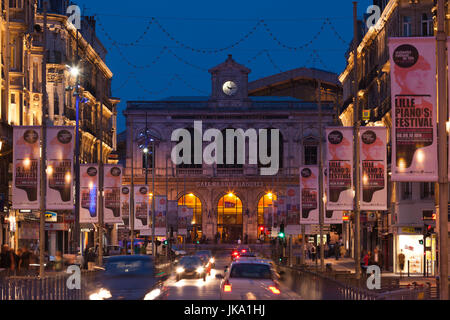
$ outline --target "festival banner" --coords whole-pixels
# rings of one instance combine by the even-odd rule
[[[319,223],[319,168],[316,166],[306,166],[304,167],[300,167],[300,205],[301,211],[300,224],[315,224]]]
[[[81,197],[80,202],[80,223],[98,223],[98,182],[99,178],[98,165],[96,164],[80,164],[80,193]]]
[[[46,148],[47,160],[47,180],[46,203],[46,208],[50,210],[73,210],[74,205],[73,198],[73,170],[74,148],[74,126],[56,126],[47,128],[47,144]]]
[[[286,214],[287,214],[285,226],[285,235],[296,235],[301,234],[300,219],[300,191],[298,186],[287,186],[286,191]]]
[[[12,197],[12,209],[40,209],[40,150],[40,127],[34,126],[21,126],[13,128],[13,174]]]
[[[409,37],[405,38],[389,38],[390,63],[391,67],[392,131],[392,181],[419,182],[436,182],[438,178],[437,143],[436,77],[436,40],[432,37],[416,38]]]
[[[360,127],[360,169],[361,183],[360,192],[361,196],[360,209],[363,210],[387,210],[387,168],[386,161],[386,127]]]
[[[121,210],[120,215],[125,226],[129,226],[130,218],[130,205],[131,201],[130,196],[131,196],[130,187],[128,186],[122,186],[121,191],[120,199],[121,203]]]
[[[151,200],[147,186],[134,186],[134,210],[135,214],[134,219],[134,230],[146,230],[150,229],[150,220]]]
[[[177,231],[177,227],[178,221],[177,223],[178,211],[178,201],[176,200],[168,200],[168,208],[167,219],[169,231],[172,229],[174,232]]]
[[[326,210],[325,213],[324,220],[324,224],[342,224],[343,222],[343,211],[336,211]]]
[[[327,190],[327,195],[326,210],[353,210],[353,201],[354,196],[353,183],[353,127],[337,127],[335,128],[326,128],[327,146],[327,171],[328,183],[326,184]]]
[[[108,224],[122,223],[122,219],[120,214],[121,208],[121,196],[122,178],[123,170],[122,166],[118,165],[110,164],[105,164],[104,169],[104,223],[110,223]]]
[[[168,205],[167,200],[167,196],[163,195],[157,195],[155,198],[155,235],[158,236],[166,236],[166,212]]]
[[[287,221],[287,197],[285,196],[279,196],[277,200],[275,202],[274,200],[274,205],[276,214],[276,218],[274,222],[277,226],[279,226],[283,223],[286,227]]]
[[[188,215],[189,215],[188,211],[188,207],[185,205],[182,205],[178,206],[178,234],[181,235],[185,236],[187,235],[187,231]]]

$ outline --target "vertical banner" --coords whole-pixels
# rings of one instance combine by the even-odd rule
[[[47,179],[46,202],[46,208],[52,210],[73,210],[74,205],[73,198],[73,170],[74,148],[74,127],[62,126],[56,126],[47,128],[47,144],[46,148],[47,160]]]
[[[186,236],[187,234],[188,213],[188,207],[184,205],[180,205],[182,206],[178,206],[178,234],[181,235]]]
[[[120,199],[121,203],[121,210],[120,215],[125,226],[129,226],[130,224],[130,202],[131,204],[130,195],[131,195],[130,188],[129,186],[122,186],[121,191]]]
[[[155,199],[155,235],[158,236],[165,236],[166,234],[166,206],[168,206],[167,200],[167,196],[163,195],[165,196],[156,196]]]
[[[286,215],[287,213],[285,228],[285,235],[296,235],[301,234],[300,219],[300,191],[298,186],[288,186],[286,189]]]
[[[13,175],[12,198],[12,205],[13,209],[40,209],[40,150],[40,127],[20,126],[22,127],[14,127],[13,132]]]
[[[114,224],[117,223],[122,223],[121,212],[121,198],[122,176],[123,170],[121,166],[112,164],[105,164],[104,167],[104,223]]]
[[[169,231],[170,233],[170,230],[176,231],[177,230],[177,226],[178,206],[178,201],[176,200],[168,200],[168,209],[167,218]]]
[[[392,127],[392,181],[405,181],[434,182],[438,180],[437,141],[436,77],[436,41],[433,37],[421,38],[389,38],[390,63],[391,67]]]
[[[353,200],[354,196],[353,183],[353,127],[342,127],[340,128],[326,128],[327,146],[327,175],[328,179],[327,190],[327,195],[326,210],[353,210]]]
[[[361,210],[387,210],[387,169],[386,164],[386,137],[387,135],[385,127],[360,127],[360,170],[361,182],[360,186],[361,202],[360,206]]]
[[[318,201],[319,197],[319,168],[316,166],[309,166],[305,167],[300,167],[300,205],[301,211],[300,224],[315,224],[319,223],[319,205]]]
[[[277,200],[278,201],[273,202],[276,203],[276,214],[277,218],[276,220],[277,226],[279,226],[283,223],[286,227],[287,221],[287,197],[285,196],[279,196]]]
[[[149,189],[145,186],[134,186],[134,209],[135,213],[134,222],[134,230],[149,230],[149,224],[150,220],[149,213],[151,202],[149,196]]]
[[[97,208],[98,202],[98,178],[99,180],[98,166],[95,164],[80,164],[80,197],[81,195],[80,204],[80,223],[98,223],[98,212]]]
[[[324,220],[324,224],[342,224],[343,220],[343,211],[342,211],[325,210]],[[327,170],[325,167],[323,170],[323,182],[324,186],[327,186],[328,182],[327,177]],[[326,190],[326,187],[324,187],[324,190],[325,202],[327,198]],[[326,202],[325,204],[324,203],[326,209]]]

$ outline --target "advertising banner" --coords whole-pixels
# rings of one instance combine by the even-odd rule
[[[168,204],[167,201],[167,196],[165,196],[157,195],[155,199],[155,235],[158,236],[165,236],[166,234],[166,212]]]
[[[47,144],[46,148],[47,160],[47,179],[46,204],[46,208],[52,210],[73,210],[74,205],[73,198],[73,170],[74,148],[74,127],[70,126],[56,126],[47,128]]]
[[[120,214],[123,222],[125,226],[129,226],[130,218],[130,209],[131,197],[130,187],[128,186],[122,186],[121,191],[120,199],[121,203],[121,212]]]
[[[168,211],[167,216],[169,231],[172,229],[174,232],[177,231],[177,227],[178,207],[178,201],[176,200],[168,200]]]
[[[361,210],[387,210],[387,175],[386,152],[386,137],[387,135],[385,127],[360,127],[360,166],[361,185],[360,189],[361,199],[360,206]]]
[[[353,127],[337,127],[335,128],[326,128],[327,150],[327,172],[328,182],[326,186],[327,188],[327,195],[326,210],[353,210],[353,138]]]
[[[13,174],[12,197],[12,209],[39,209],[40,207],[40,151],[40,127],[34,126],[13,127]]]
[[[325,211],[324,224],[342,224],[343,222],[343,211],[333,211],[327,210]]]
[[[189,215],[188,211],[188,207],[184,205],[180,205],[182,206],[178,206],[178,234],[181,235],[185,236],[187,235],[187,231],[188,215]]]
[[[98,223],[98,178],[99,180],[98,166],[95,164],[80,164],[80,193],[81,197],[80,202],[80,223]]]
[[[277,200],[273,202],[275,203],[274,204],[276,215],[276,219],[274,219],[274,223],[278,226],[280,226],[280,224],[284,224],[286,227],[287,221],[287,197],[285,196],[279,196]]]
[[[145,186],[134,186],[134,209],[135,213],[134,222],[134,230],[148,230],[150,227],[150,216],[149,216],[151,208],[151,200],[149,196],[149,189]]]
[[[436,182],[438,177],[437,144],[436,76],[436,50],[435,39],[431,37],[417,38],[408,37],[406,38],[389,38],[390,63],[391,68],[392,126],[392,181],[405,181]]]
[[[303,167],[300,167],[300,193],[301,195],[300,200],[301,215],[300,220],[300,224],[315,224],[319,223],[319,168],[316,166],[307,166]]]
[[[286,235],[296,235],[301,234],[300,223],[300,191],[298,186],[288,186],[286,189],[286,211],[287,215],[286,219],[285,232]]]
[[[121,166],[112,164],[104,164],[104,223],[113,224],[118,223],[122,223],[121,212],[121,196],[122,178],[123,170]]]

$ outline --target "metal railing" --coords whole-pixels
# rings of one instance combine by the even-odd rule
[[[0,278],[0,301],[3,300],[85,300],[88,298],[86,288],[87,284],[93,281],[98,272],[94,271],[89,271],[83,270],[81,273],[81,289],[69,289],[67,282],[71,274],[62,273],[64,272],[58,273],[50,274],[42,278],[33,276],[8,276]]]

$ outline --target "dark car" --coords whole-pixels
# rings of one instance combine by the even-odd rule
[[[168,274],[163,270],[156,266],[153,257],[145,255],[135,255],[127,256],[123,255],[121,256],[111,256],[105,263],[105,267],[94,283],[88,291],[90,300],[147,300],[162,299],[167,296],[167,289],[164,285],[164,281],[168,279]]]
[[[251,252],[251,249],[247,246],[240,246],[232,250],[231,257],[231,261],[233,261],[237,258],[238,258],[243,254],[245,254]]]
[[[212,250],[201,250],[196,252],[196,255],[205,255],[210,263],[213,269],[215,266],[215,259],[211,251]]]
[[[206,281],[206,276],[207,272],[205,268],[204,263],[199,256],[192,255],[190,256],[185,256],[180,259],[177,265],[176,272],[176,282],[184,278],[203,278],[203,281]]]

